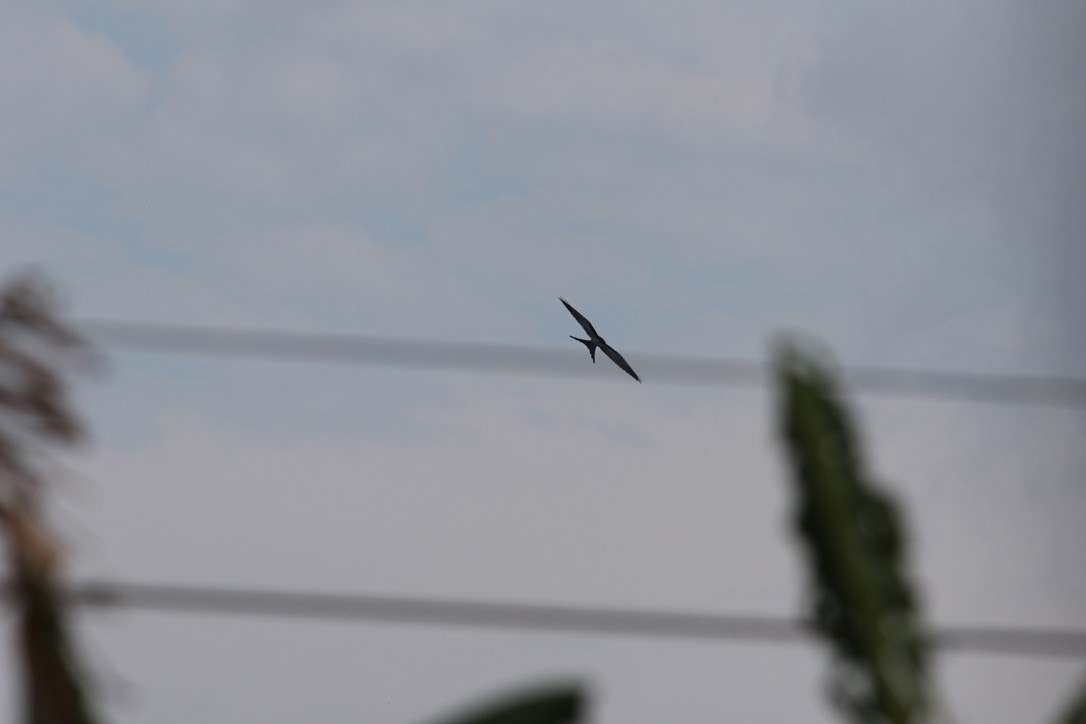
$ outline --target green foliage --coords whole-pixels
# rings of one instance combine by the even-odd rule
[[[788,451],[797,497],[795,525],[811,567],[810,613],[814,626],[833,646],[836,656],[831,681],[831,697],[856,722],[870,724],[923,722],[931,705],[927,669],[929,645],[921,624],[916,596],[906,573],[906,536],[897,506],[887,493],[872,481],[863,465],[858,444],[845,407],[826,368],[810,353],[790,344],[780,350],[776,362],[781,395],[781,431]]]
[[[85,675],[77,661],[60,595],[50,577],[31,567],[23,566],[18,572],[13,590],[21,605],[22,613],[19,629],[19,636],[25,663],[26,687],[24,719],[29,724],[93,724],[98,720],[94,713]]]
[[[65,608],[56,583],[60,566],[59,547],[45,523],[42,511],[43,484],[27,451],[39,445],[70,445],[78,440],[81,429],[69,407],[65,386],[56,368],[82,349],[79,339],[56,320],[56,303],[43,279],[29,275],[12,280],[0,294],[0,529],[9,557],[12,580],[8,590],[17,613],[14,639],[18,645],[24,680],[24,720],[30,724],[93,724],[96,720],[69,630]]]
[[[1058,724],[1086,724],[1086,681],[1080,687],[1067,709],[1058,720]]]
[[[574,724],[583,720],[584,698],[579,688],[572,685],[565,685],[543,690],[520,694],[444,721],[443,724]]]

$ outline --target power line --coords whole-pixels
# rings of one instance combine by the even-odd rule
[[[583,353],[552,347],[490,344],[431,340],[159,324],[110,320],[85,320],[80,326],[103,346],[136,352],[219,356],[452,370],[481,373],[498,373],[599,378],[600,368],[585,363]],[[843,368],[844,381],[859,392],[872,395],[961,400],[979,402],[1076,407],[1086,407],[1086,379],[1062,377],[909,370],[872,367]],[[629,355],[647,382],[700,386],[748,388],[767,385],[771,380],[765,364],[754,360],[645,354]],[[618,371],[613,379],[625,379]]]
[[[331,593],[308,593],[291,591],[113,582],[86,582],[67,589],[68,600],[83,606],[193,614],[276,617],[332,621],[367,621],[391,624],[478,628],[534,632],[717,641],[744,641],[763,644],[807,642],[813,635],[803,622],[779,617],[661,612],[600,608]],[[1086,658],[1086,631],[1006,627],[948,626],[935,629],[934,641],[942,650],[981,654]]]

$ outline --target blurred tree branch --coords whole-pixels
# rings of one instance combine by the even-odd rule
[[[520,694],[487,704],[468,713],[457,715],[450,719],[445,720],[444,724],[574,724],[583,721],[584,697],[579,687],[572,685],[563,685]]]
[[[1086,724],[1086,682],[1083,682],[1068,705],[1066,709],[1057,721],[1057,724]]]
[[[57,582],[61,561],[59,545],[46,524],[43,512],[43,480],[36,470],[31,451],[42,445],[72,446],[81,438],[82,429],[70,409],[58,369],[80,357],[88,348],[57,319],[56,300],[43,277],[26,273],[0,287],[0,533],[4,538],[13,574],[9,596],[18,612],[17,633],[24,679],[24,720],[30,724],[92,724],[97,722],[69,632]]]
[[[810,606],[814,625],[837,652],[830,688],[833,699],[854,721],[866,724],[904,724],[926,720],[931,698],[927,669],[929,642],[923,631],[914,589],[906,573],[906,536],[896,504],[865,471],[856,436],[829,374],[813,353],[789,342],[778,351],[776,363],[781,399],[781,426],[797,496],[796,531],[804,546],[812,572]]]

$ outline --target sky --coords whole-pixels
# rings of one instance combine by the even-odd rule
[[[570,299],[637,368],[638,353],[764,357],[783,329],[820,338],[843,364],[1086,377],[1085,208],[1085,4],[1072,0],[627,2],[451,2],[5,0],[0,18],[0,272],[36,265],[53,276],[76,317],[558,346],[580,331],[556,298]],[[93,434],[85,449],[64,459],[53,502],[75,577],[780,616],[801,613],[804,569],[787,527],[790,509],[771,393],[638,385],[597,364],[598,376],[572,380],[241,360],[111,354],[108,373],[79,381],[75,398]],[[511,687],[557,679],[587,682],[595,721],[637,724],[664,721],[835,722],[823,692],[827,653],[821,648],[569,636],[120,612],[81,616],[81,633],[113,723],[360,721],[412,724]],[[873,471],[906,503],[926,612],[937,623],[1086,628],[1085,414],[1072,409],[854,397]],[[1080,662],[956,654],[939,658],[940,688],[954,722],[1049,722],[1085,673]],[[15,709],[12,661],[0,663],[0,704]]]

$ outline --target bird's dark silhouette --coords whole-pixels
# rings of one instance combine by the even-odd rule
[[[611,347],[605,341],[596,331],[590,322],[564,299],[560,297],[560,300],[589,336],[589,339],[583,339],[570,335],[570,337],[586,345],[592,360],[595,364],[595,353],[597,346],[617,365],[640,383],[641,379],[621,355]]]

